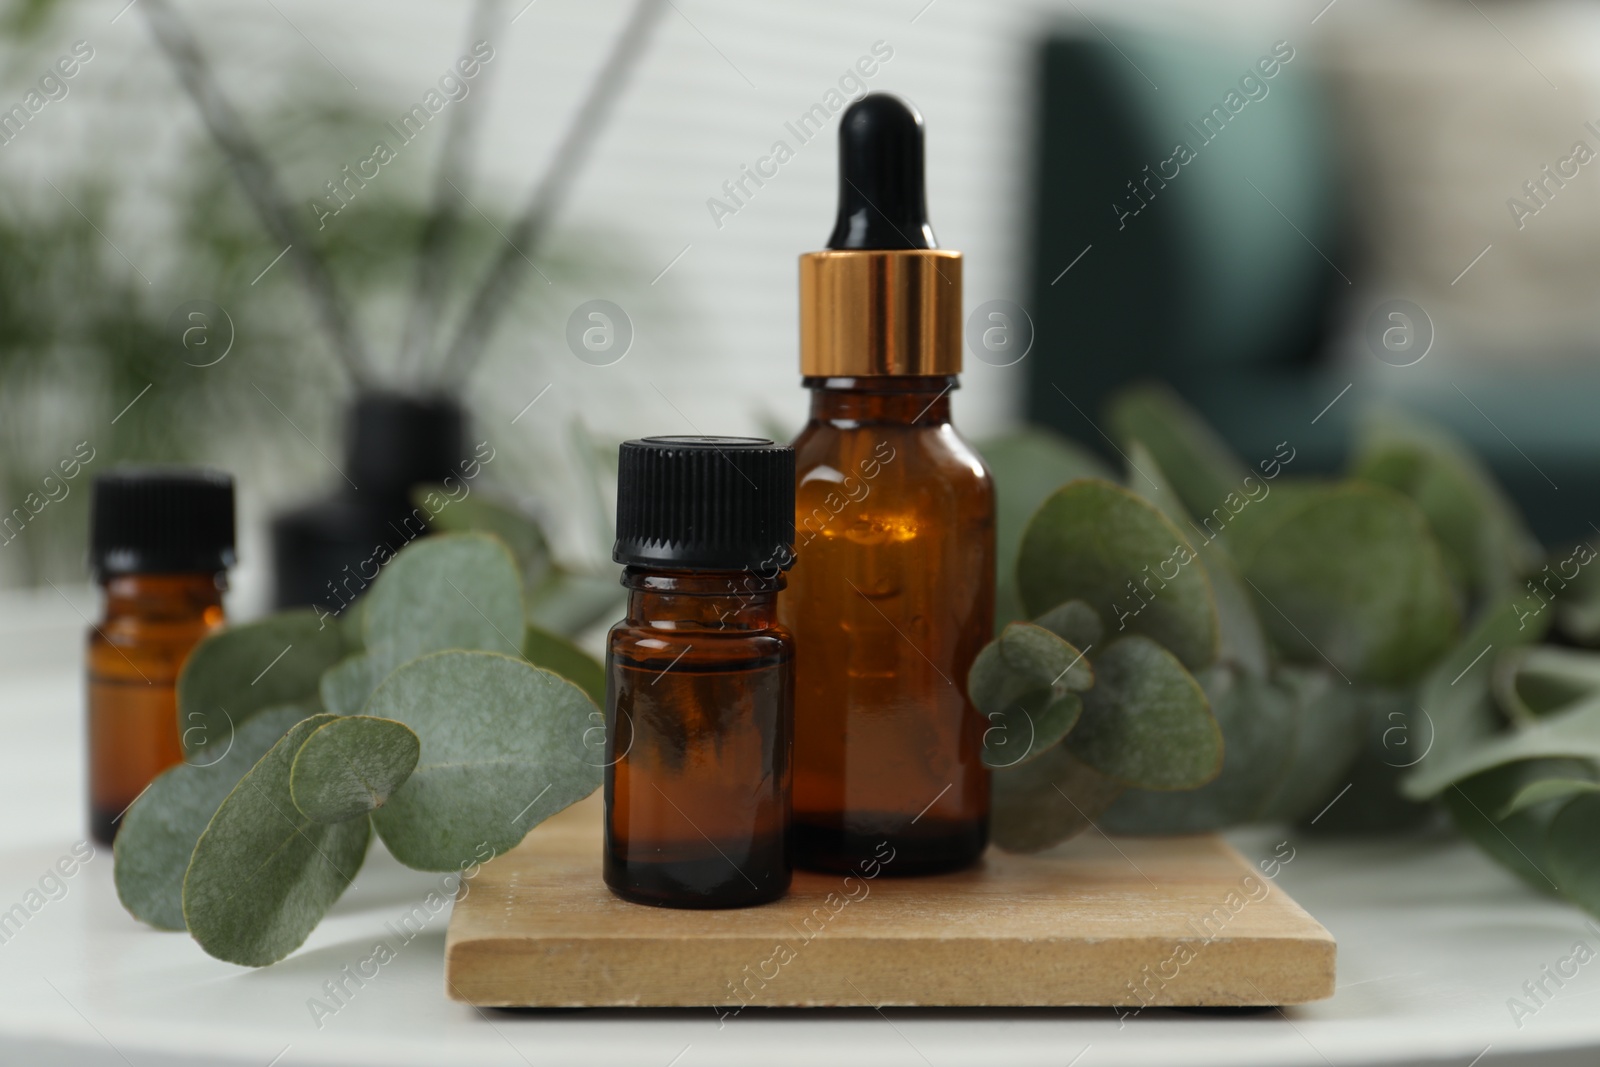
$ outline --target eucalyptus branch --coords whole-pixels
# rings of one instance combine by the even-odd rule
[[[440,366],[438,382],[461,384],[481,359],[494,330],[531,263],[530,256],[536,249],[639,58],[667,0],[637,0],[619,37],[558,144],[548,168],[534,188],[522,214],[508,234],[505,249],[484,277]]]
[[[399,354],[399,365],[403,368],[419,367],[433,342],[444,299],[447,266],[459,235],[467,168],[479,126],[483,98],[480,94],[474,103],[464,100],[450,112],[435,181],[432,204],[421,235],[412,294]],[[477,0],[469,26],[468,45],[497,36],[502,23],[503,7],[501,0]],[[482,78],[487,79],[490,71],[485,68]]]
[[[207,129],[223,153],[264,227],[275,242],[286,245],[287,258],[308,294],[335,351],[355,383],[364,384],[369,378],[365,345],[327,267],[294,216],[273,168],[248,132],[243,119],[224,94],[189,25],[166,0],[145,0],[139,5],[159,46],[167,55],[183,87],[194,102]]]

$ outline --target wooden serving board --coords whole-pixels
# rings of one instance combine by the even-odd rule
[[[1333,995],[1336,945],[1330,933],[1231,847],[1215,836],[1115,840],[1088,834],[1040,856],[1014,856],[992,849],[976,869],[934,877],[862,879],[797,871],[790,895],[772,904],[742,910],[690,911],[639,906],[615,898],[601,881],[600,801],[595,797],[544,823],[517,848],[486,865],[462,889],[450,922],[446,948],[447,992],[455,999],[483,1006],[582,1007],[709,1006],[728,1013],[747,1007],[843,1006],[1232,1006],[1297,1004]]]

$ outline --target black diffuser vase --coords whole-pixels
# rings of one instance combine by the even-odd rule
[[[410,498],[412,487],[458,475],[465,452],[466,413],[455,397],[443,394],[418,395],[381,391],[359,393],[347,412],[343,479],[334,494],[279,515],[271,524],[276,607],[320,607],[337,614],[374,580],[382,562],[427,531],[424,512]]]

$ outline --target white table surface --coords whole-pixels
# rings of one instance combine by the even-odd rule
[[[1578,910],[1538,897],[1462,843],[1439,837],[1388,842],[1335,843],[1266,829],[1231,835],[1247,856],[1262,858],[1287,836],[1296,855],[1277,880],[1339,940],[1338,993],[1320,1004],[1240,1015],[1151,1010],[1121,1026],[1111,1010],[959,1010],[749,1011],[721,1026],[712,1010],[484,1012],[445,999],[441,972],[446,911],[319,1029],[307,1004],[341,968],[365,958],[385,927],[426,896],[434,879],[401,867],[377,847],[353,888],[296,954],[273,967],[251,971],[208,958],[185,935],[152,931],[127,916],[114,896],[111,853],[104,848],[0,948],[0,1064],[145,1065],[480,1064],[628,1064],[652,1067],[746,1064],[872,1063],[875,1067],[939,1067],[977,1063],[1095,1067],[1110,1064],[1187,1065],[1468,1064],[1600,1064],[1600,965],[1593,960],[1519,1027],[1506,1003],[1583,939],[1600,951],[1600,936]],[[81,612],[93,613],[92,590],[0,595],[0,912],[19,902],[55,861],[82,840]]]

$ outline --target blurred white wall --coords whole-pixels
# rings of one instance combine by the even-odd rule
[[[555,243],[622,259],[614,278],[577,288],[529,283],[521,308],[539,312],[537,329],[509,322],[472,392],[489,433],[543,439],[550,454],[570,453],[574,417],[603,441],[650,433],[743,433],[798,426],[806,409],[796,370],[796,256],[820,246],[830,229],[835,193],[834,127],[802,147],[784,126],[825,96],[875,44],[893,54],[866,83],[905,95],[922,110],[928,125],[930,210],[940,243],[966,252],[966,308],[1002,296],[1026,305],[1027,139],[1034,36],[1052,21],[1146,19],[1179,34],[1234,35],[1270,42],[1292,25],[1298,41],[1314,34],[1305,5],[1277,0],[1129,4],[1064,0],[814,0],[797,3],[673,0],[647,56],[561,218]],[[464,50],[469,3],[290,0],[178,0],[196,25],[222,80],[247,112],[268,106],[298,69],[324,62],[334,74],[330,91],[398,118]],[[125,210],[104,223],[108,236],[153,274],[166,252],[140,240],[177,146],[199,127],[137,10],[124,10],[125,0],[98,0],[72,9],[61,52],[77,37],[91,40],[97,56],[75,81],[73,94],[0,158],[0,165],[42,176],[115,146]],[[520,202],[629,9],[621,0],[506,0],[515,21],[496,44],[479,182],[467,192],[475,203],[510,213]],[[610,299],[628,311],[637,333],[632,352],[615,366],[591,367],[568,353],[561,328],[570,309],[591,298]],[[972,437],[1001,430],[1019,411],[1023,368],[992,368],[969,358],[955,418]],[[706,202],[779,139],[789,140],[797,155],[735,215],[715,224]],[[311,445],[337,450],[337,397],[323,419],[272,446],[332,483]],[[430,134],[391,166],[417,189],[427,188],[441,138]],[[393,346],[400,308],[366,308],[373,343]],[[268,500],[246,500],[250,516],[307,489],[300,483],[264,487]],[[533,473],[557,499],[571,498],[560,462]],[[327,176],[366,153],[365,143],[327,161]],[[322,190],[303,180],[291,193],[303,204]],[[513,427],[511,419],[548,385],[550,390]],[[244,558],[263,558],[259,542]],[[569,543],[589,536],[566,529]]]

